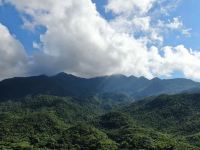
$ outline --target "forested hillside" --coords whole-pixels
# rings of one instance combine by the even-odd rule
[[[126,98],[115,100],[117,96],[104,95],[104,97],[90,97],[84,98],[62,97],[45,95],[29,96],[22,98],[5,100],[0,103],[0,149],[13,149],[17,150],[30,149],[58,149],[91,150],[95,149],[104,150],[122,150],[137,150],[141,149],[150,150],[171,150],[175,149],[180,150],[196,150],[200,149],[200,123],[199,119],[200,109],[200,94],[182,94],[171,96],[163,95],[153,98],[148,98],[144,100],[133,103],[131,100]]]

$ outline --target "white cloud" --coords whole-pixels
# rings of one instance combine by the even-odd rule
[[[196,79],[200,79],[200,52],[187,49],[182,45],[180,45],[174,48],[169,46],[163,48],[164,54],[165,52],[164,60],[167,66],[171,66],[169,69],[173,70],[171,71],[177,70],[183,72],[184,75],[189,78]]]
[[[106,9],[117,15],[112,20],[108,21],[101,17],[97,11],[95,5],[89,0],[78,0],[80,1],[70,0],[65,1],[63,0],[45,0],[41,1],[33,0],[8,0],[21,12],[31,16],[32,18],[30,22],[25,21],[25,25],[33,30],[33,26],[42,25],[48,30],[40,36],[40,43],[33,43],[36,48],[40,48],[40,50],[34,53],[28,65],[29,71],[30,74],[43,73],[53,74],[60,71],[64,71],[84,76],[93,76],[117,73],[121,73],[129,75],[144,76],[151,78],[154,76],[159,76],[163,75],[168,76],[176,70],[181,71],[188,77],[195,79],[200,79],[199,72],[195,70],[200,70],[199,61],[200,61],[199,52],[187,50],[184,46],[170,47],[164,47],[163,50],[164,55],[160,56],[160,50],[151,44],[157,41],[162,43],[163,39],[163,35],[161,33],[161,27],[157,24],[153,24],[152,21],[153,16],[148,13],[153,7],[155,0],[128,0],[124,1],[120,0],[109,0]],[[163,28],[171,28],[176,29],[182,26],[180,20],[175,19]],[[138,32],[141,33],[139,37],[136,36]],[[153,46],[149,48],[149,43]]]
[[[141,15],[147,13],[151,8],[153,4],[156,0],[125,0],[127,1],[119,0],[108,0],[108,5],[106,6],[106,10],[109,11],[113,12],[113,13],[118,15],[121,14],[133,13],[139,15],[137,14]]]
[[[38,49],[42,49],[40,44],[36,42],[33,42],[32,46],[34,47],[32,48]]]
[[[150,24],[151,18],[148,16],[146,17],[135,18],[131,21],[133,21],[134,26],[140,28],[138,30],[144,31],[148,31],[150,28]]]
[[[16,76],[20,75],[24,75],[25,71],[25,67],[24,64],[26,64],[26,55],[22,45],[11,35],[6,27],[0,23],[0,46],[0,79]]]
[[[163,49],[162,50],[164,55],[162,57],[158,54],[158,50],[156,47],[152,47],[151,50],[152,63],[149,64],[151,64],[150,66],[152,73],[158,76],[162,75],[166,76],[170,76],[174,71],[181,71],[185,76],[185,77],[197,80],[199,80],[200,70],[200,52],[185,48],[183,45],[179,45],[175,47],[167,46],[163,47]]]
[[[183,27],[183,24],[181,20],[179,19],[181,18],[176,17],[172,19],[174,20],[173,21],[167,24],[166,23],[166,27],[170,28],[171,29],[179,29]]]
[[[180,4],[182,0],[175,0],[171,1],[167,0],[161,0],[157,1],[158,8],[159,7],[161,8],[159,9],[154,10],[156,13],[163,14],[166,16],[170,16],[170,12],[171,12],[177,8],[178,5],[179,7],[179,3]]]
[[[190,28],[185,28],[182,30],[182,34],[187,37],[190,37],[191,35],[191,33],[192,29]]]
[[[13,0],[12,2],[21,12],[26,13],[32,16],[36,23],[44,26],[47,28],[47,32],[43,35],[41,35],[41,42],[43,46],[43,50],[33,56],[32,67],[32,72],[38,73],[42,71],[46,73],[53,73],[61,71],[64,71],[86,76],[93,76],[105,74],[120,73],[133,74],[138,76],[141,75],[152,77],[145,65],[148,62],[145,58],[147,54],[146,48],[143,43],[128,34],[118,32],[105,20],[97,13],[95,6],[90,0],[70,1],[52,1],[52,3],[44,5],[42,3],[40,7],[35,7],[34,1],[23,1]],[[46,9],[42,7],[46,5]]]
[[[163,31],[168,32],[166,33],[170,32],[169,30],[175,31],[179,31],[181,33],[186,36],[190,36],[190,33],[191,29],[187,29],[184,25],[180,17],[175,17],[171,20],[168,20],[168,22],[159,20],[158,23],[157,27],[161,29]]]

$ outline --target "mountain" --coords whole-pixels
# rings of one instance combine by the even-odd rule
[[[106,93],[115,94],[122,94],[127,96],[133,98],[137,99],[149,96],[153,96],[161,94],[171,94],[180,93],[184,91],[188,91],[191,89],[195,89],[200,88],[200,83],[191,80],[185,79],[166,79],[162,80],[158,78],[156,78],[149,80],[143,77],[138,78],[133,76],[128,77],[123,75],[116,75],[99,77],[87,79],[74,76],[69,74],[64,73],[60,73],[54,76],[48,76],[44,75],[29,77],[18,77],[4,80],[0,82],[0,99],[17,98],[23,97],[28,95],[49,94],[47,95],[63,96],[84,97],[97,95],[108,94]]]
[[[117,150],[122,149],[127,150],[131,149],[136,150],[142,149],[149,150],[196,150],[200,149],[200,123],[199,119],[200,115],[200,94],[198,93],[199,83],[185,79],[177,79],[163,80],[156,78],[149,80],[143,77],[138,78],[133,76],[127,77],[123,75],[116,75],[99,77],[87,79],[63,73],[60,73],[54,76],[45,76],[45,75],[29,77],[20,77],[3,80],[0,84],[0,149],[66,149],[88,149]],[[161,93],[166,93],[170,94],[177,93],[182,93],[175,95],[165,95],[155,96]],[[133,101],[133,97],[138,98],[146,97],[142,100],[138,101]]]
[[[200,102],[199,83],[185,79],[175,79],[163,80],[156,78],[149,80],[143,77],[138,78],[133,76],[127,77],[123,75],[116,75],[99,77],[87,79],[78,77],[64,73],[60,73],[54,76],[45,76],[45,75],[29,77],[19,77],[0,81],[0,149],[26,150],[45,149],[52,149],[81,150],[85,149],[90,150],[96,149],[103,150],[138,150],[142,149],[147,150],[200,150]],[[133,98],[144,98],[139,101],[134,101]]]

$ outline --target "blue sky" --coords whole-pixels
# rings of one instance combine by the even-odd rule
[[[23,25],[23,23],[22,14],[19,13],[15,8],[15,7],[9,4],[6,4],[0,7],[0,23],[1,23],[7,27],[11,33],[12,34],[21,42],[27,51],[29,53],[33,53],[31,52],[35,50],[32,45],[32,44],[35,40],[37,42],[39,39],[40,34],[44,33],[45,32],[45,28],[39,27],[38,26],[34,32],[33,32],[24,28]]]
[[[172,17],[180,16],[185,26],[186,27],[190,29],[191,29],[191,36],[187,37],[182,36],[179,38],[177,38],[177,33],[172,33],[168,35],[167,36],[164,42],[165,45],[173,45],[175,46],[184,43],[184,44],[186,47],[198,50],[200,50],[200,46],[199,42],[200,38],[200,19],[198,19],[198,16],[200,16],[200,1],[194,0],[181,0],[178,5],[175,9],[170,12],[169,16],[164,16],[163,19],[166,20],[174,18]],[[107,19],[113,18],[111,13],[106,13],[105,10],[105,5],[107,4],[107,0],[94,0],[92,1],[96,4],[97,8],[101,15]]]
[[[28,2],[15,0],[11,1],[7,0],[4,1],[0,0],[0,24],[7,29],[3,32],[9,32],[10,38],[14,38],[18,44],[23,46],[24,48],[27,61],[23,67],[24,69],[23,73],[18,72],[17,75],[52,74],[63,71],[86,77],[119,73],[128,75],[143,76],[150,78],[157,76],[163,78],[167,78],[184,77],[199,80],[199,71],[195,73],[197,69],[200,69],[198,65],[199,59],[200,46],[199,42],[200,36],[200,21],[197,16],[200,16],[200,1],[194,0],[177,0],[173,1],[165,0],[143,0],[139,2],[138,0],[117,1],[111,0],[81,0],[79,4],[71,0],[65,1],[66,7],[64,19],[54,18],[57,15],[63,14],[53,10],[64,10],[59,3],[63,3],[63,0],[56,2],[50,0],[46,0],[42,3],[35,1]],[[4,78],[14,76],[16,72],[12,73],[13,68],[19,70],[10,62],[2,62],[2,67],[5,63],[11,66],[6,73],[0,78]],[[82,25],[71,28],[66,20],[73,21]],[[103,58],[93,59],[90,56],[92,50],[94,54]],[[108,37],[113,40],[120,40],[120,43],[115,41],[104,41]],[[79,20],[70,17],[70,15],[81,16]],[[26,26],[26,23],[33,25],[33,30]],[[181,55],[185,61],[175,59]],[[95,11],[97,11],[102,17],[95,16]],[[16,64],[23,63],[16,58]],[[114,47],[117,49],[104,49],[107,47]],[[80,10],[68,11],[68,9],[75,10],[77,6]],[[71,8],[66,5],[70,2],[72,3]],[[85,26],[90,28],[85,28],[86,32],[81,28]],[[86,8],[88,11],[83,11],[80,8]],[[52,26],[55,22],[59,27]],[[96,10],[91,5],[96,4]],[[101,22],[96,27],[95,22]],[[123,49],[119,47],[115,47],[118,43]],[[32,45],[36,42],[37,48]],[[99,59],[105,59],[104,63]],[[85,46],[85,51],[81,48]],[[136,47],[131,50],[131,46]],[[130,44],[126,41],[132,41]],[[166,13],[162,13],[163,9]],[[77,39],[85,39],[81,41]],[[51,64],[48,60],[52,60]],[[95,68],[103,68],[98,70]],[[174,67],[171,66],[174,62]],[[63,40],[56,40],[59,38]]]
[[[182,0],[176,9],[172,12],[171,16],[179,16],[181,17],[184,24],[187,28],[191,28],[191,36],[189,37],[183,37],[179,39],[175,39],[176,35],[169,36],[166,41],[166,44],[170,44],[177,45],[183,43],[186,47],[198,50],[200,50],[200,46],[199,42],[200,36],[200,27],[199,29],[200,23],[200,19],[198,19],[198,16],[200,16],[200,1],[194,0]]]

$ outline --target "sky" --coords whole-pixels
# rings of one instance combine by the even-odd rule
[[[193,80],[200,81],[200,18],[200,1],[196,0],[98,0],[80,0],[76,1],[72,0],[0,0],[0,80],[17,76],[30,76],[42,74],[53,75],[59,72],[65,72],[84,77],[92,77],[105,75],[118,74],[140,76],[144,76],[150,79],[155,77],[166,78],[188,78]]]

